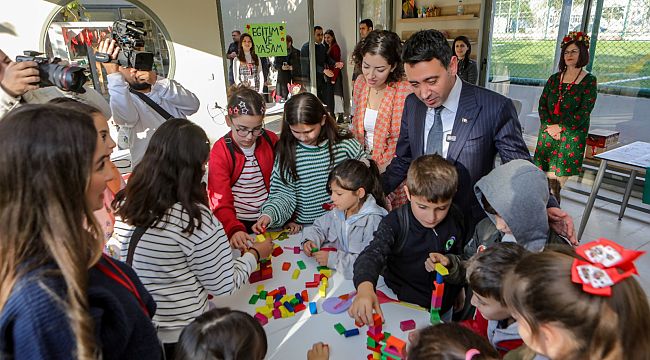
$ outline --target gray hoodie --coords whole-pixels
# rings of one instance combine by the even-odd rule
[[[336,209],[332,210],[315,220],[312,226],[305,229],[303,233],[304,240],[312,240],[319,248],[326,247],[334,247],[338,250],[329,253],[327,266],[342,273],[346,279],[353,279],[353,266],[356,259],[371,241],[374,233],[377,229],[382,218],[387,214],[386,210],[378,205],[372,195],[368,196],[358,213],[346,219],[343,211]]]
[[[546,207],[549,196],[548,182],[546,176],[542,171],[529,161],[517,159],[497,167],[477,182],[474,188],[477,198],[482,206],[481,197],[484,195],[489,203],[504,220],[509,227],[514,237],[519,244],[531,251],[541,251],[546,243],[549,233],[548,217]],[[488,214],[491,221],[496,224],[495,215]]]

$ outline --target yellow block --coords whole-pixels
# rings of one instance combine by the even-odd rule
[[[258,285],[257,288],[257,294],[258,294],[265,289],[264,285],[262,284],[260,285]]]
[[[327,289],[328,285],[328,279],[326,278],[322,278],[321,281],[321,285],[324,285]]]
[[[256,242],[264,242],[266,239],[264,234],[258,234],[255,239]]]
[[[289,312],[288,311],[284,306],[280,306],[279,308],[281,313],[281,317],[284,318],[288,317]]]
[[[449,273],[448,269],[446,267],[439,263],[436,263],[435,266],[435,271],[440,274],[444,276],[447,276]]]
[[[266,302],[267,306],[272,306],[273,302],[273,297],[271,296],[267,296],[266,298]]]
[[[292,275],[292,279],[294,280],[298,279],[298,278],[300,275],[300,271],[299,269],[295,269]]]
[[[324,275],[329,278],[330,277],[332,276],[332,270],[330,269],[323,269],[319,271],[319,273]]]
[[[319,288],[319,296],[323,298],[326,297],[326,289],[327,287],[323,285],[320,285]]]

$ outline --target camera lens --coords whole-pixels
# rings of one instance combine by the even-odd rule
[[[53,85],[63,90],[81,93],[85,92],[83,86],[88,79],[84,73],[84,69],[80,67],[70,66],[65,66],[54,64],[39,64],[41,82],[46,85]]]

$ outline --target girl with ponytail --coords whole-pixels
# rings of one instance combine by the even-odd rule
[[[506,277],[503,283],[511,285],[503,288],[503,296],[509,309],[519,324],[519,333],[526,344],[531,350],[552,360],[612,360],[619,359],[636,360],[647,359],[650,352],[650,311],[647,298],[633,274],[637,274],[633,261],[644,252],[628,250],[609,240],[601,239],[595,242],[582,245],[575,250],[565,248],[526,255]]]
[[[108,165],[108,148],[96,131],[90,115],[50,105],[26,105],[6,115],[0,123],[0,359],[160,359],[161,353],[150,317],[155,311],[155,304],[131,269],[102,255],[103,241],[102,231],[92,213],[103,206],[103,193],[112,176]]]
[[[373,239],[373,235],[383,217],[387,214],[385,200],[380,181],[378,168],[374,161],[370,160],[368,165],[363,160],[349,159],[340,163],[330,172],[327,184],[327,189],[333,203],[333,209],[316,220],[312,227],[305,229],[304,233],[303,250],[309,256],[314,256],[319,265],[329,267],[343,273],[345,279],[352,279],[354,262],[358,256]]]

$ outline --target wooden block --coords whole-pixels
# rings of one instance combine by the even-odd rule
[[[328,278],[332,276],[332,270],[330,269],[323,269],[318,272]]]
[[[358,328],[354,328],[352,329],[347,330],[344,332],[344,336],[347,338],[348,337],[359,335],[359,330]]]
[[[274,319],[277,319],[282,318],[281,311],[278,309],[274,309],[272,312]]]
[[[272,306],[273,304],[273,297],[267,295],[266,298],[266,302],[267,306]]]
[[[257,289],[256,291],[259,295],[265,288],[266,287],[262,284],[261,284],[257,286]]]
[[[309,300],[309,296],[307,291],[305,290],[304,289],[301,293],[301,297],[303,302],[308,302]]]
[[[315,288],[319,286],[319,282],[306,282],[305,285],[306,288]]]
[[[449,274],[449,272],[447,268],[441,264],[440,263],[436,263],[435,266],[435,271],[440,274],[444,276],[450,275]]]
[[[409,331],[415,329],[416,325],[415,321],[411,319],[411,320],[400,321],[400,329],[403,331]]]
[[[289,262],[284,262],[282,266],[282,270],[284,271],[288,271],[291,265],[291,263]]]
[[[386,348],[390,350],[394,355],[400,356],[404,356],[405,354],[406,347],[406,343],[402,340],[394,336],[390,336],[386,341]]]
[[[306,266],[302,260],[298,260],[300,261],[297,261],[297,264],[300,270],[305,270],[306,268]]]
[[[300,254],[301,250],[299,246],[296,246],[293,248],[294,254]]]
[[[306,307],[304,303],[298,303],[294,308],[294,312],[297,313],[302,311],[306,309]]]
[[[262,314],[258,313],[256,313],[254,317],[262,326],[266,325],[268,322],[268,318]]]
[[[278,289],[278,291],[281,293],[279,294],[286,295],[287,291],[286,293],[286,288],[284,286],[280,286]]]
[[[313,314],[317,314],[317,304],[315,302],[311,302],[309,303],[310,313]]]
[[[300,271],[299,269],[295,269],[292,275],[292,279],[294,280],[298,279],[300,275]]]
[[[272,256],[275,257],[276,257],[282,254],[283,252],[282,248],[278,246],[278,247],[275,248],[272,252]]]
[[[335,330],[340,334],[338,335],[342,335],[344,334],[346,330],[344,326],[342,324],[338,323],[334,325]]]
[[[249,304],[254,304],[258,301],[259,297],[257,294],[253,294],[249,300]]]
[[[259,292],[259,298],[261,299],[265,299],[267,295],[267,292],[264,290],[263,290]]]

